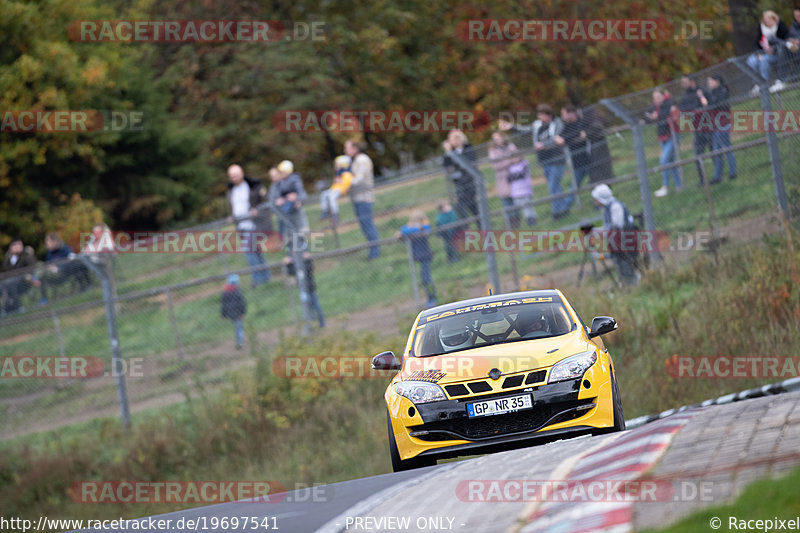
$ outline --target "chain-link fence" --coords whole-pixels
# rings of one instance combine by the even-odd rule
[[[516,151],[485,144],[449,158],[449,170],[439,157],[407,168],[397,178],[377,184],[372,209],[380,240],[368,244],[346,196],[340,199],[342,218],[337,223],[321,218],[317,198],[311,197],[303,207],[311,223],[302,241],[261,254],[267,262],[251,264],[245,254],[190,249],[188,253],[120,253],[107,255],[101,269],[84,254],[13,271],[0,277],[0,355],[4,356],[0,384],[0,439],[120,413],[121,404],[135,413],[198,397],[219,384],[230,367],[253,364],[252,353],[263,353],[285,336],[316,335],[324,322],[324,331],[356,329],[405,334],[413,315],[425,306],[485,294],[488,289],[502,292],[576,283],[586,264],[588,254],[480,247],[472,254],[455,235],[466,228],[490,230],[568,230],[602,224],[602,212],[596,208],[590,192],[597,183],[607,183],[646,229],[668,233],[709,231],[716,240],[758,238],[794,209],[800,184],[795,171],[800,145],[797,128],[774,132],[749,126],[730,131],[731,148],[721,139],[711,145],[695,144],[697,133],[679,116],[678,126],[665,129],[651,113],[653,89],[591,104],[564,116],[565,148],[558,144],[559,158],[545,174],[529,123],[518,123],[507,134]],[[754,74],[738,58],[690,76],[707,92],[708,78],[722,78],[733,111],[756,114],[776,110],[790,115],[800,92],[794,83],[773,94]],[[234,321],[224,317],[221,302],[229,274],[238,274],[247,309],[242,319],[244,342],[238,338]],[[38,368],[25,357],[65,360],[78,357],[97,362],[85,379],[68,371],[61,379],[48,379],[45,366]],[[496,177],[524,159],[530,170],[532,192],[509,193]],[[659,86],[680,107],[682,97],[694,90],[677,80]],[[236,232],[227,220],[192,228],[192,232]],[[601,272],[603,257],[591,256],[592,267]],[[380,256],[369,260],[370,248],[380,247]],[[465,209],[464,186],[474,206]],[[670,141],[675,149],[672,159],[664,154]],[[455,215],[439,206],[449,202]]]

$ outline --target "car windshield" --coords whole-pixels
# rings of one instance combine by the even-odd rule
[[[528,340],[558,336],[572,331],[576,326],[561,301],[551,297],[544,298],[529,298],[468,306],[458,309],[421,318],[415,334],[413,345],[413,355],[419,357],[439,355],[472,348],[522,340]]]

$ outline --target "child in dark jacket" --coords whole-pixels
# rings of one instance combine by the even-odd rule
[[[309,305],[312,315],[316,315],[318,321],[321,329],[325,327],[325,319],[316,291],[316,285],[314,277],[313,266],[310,253],[307,251],[303,253],[303,259],[306,282],[307,294],[301,294],[301,298],[305,296],[308,300]],[[283,261],[286,268],[286,274],[295,278],[297,274],[297,270],[292,256],[286,256]]]
[[[456,262],[460,260],[460,255],[455,246],[453,241],[458,231],[456,226],[438,233],[443,240],[448,259],[448,263]],[[439,203],[439,212],[436,218],[436,228],[456,222],[458,219],[457,215],[450,204],[446,202]]]
[[[416,211],[412,213],[408,223],[402,227],[399,236],[409,238],[411,243],[413,260],[420,264],[420,276],[427,295],[427,307],[432,307],[437,305],[436,295],[431,273],[431,264],[433,257],[428,240],[428,235],[431,229],[429,221],[421,211]]]
[[[243,323],[243,317],[246,312],[246,301],[242,293],[239,288],[239,276],[231,273],[228,277],[221,296],[221,315],[223,319],[229,319],[233,321],[235,328],[236,346],[237,350],[242,348],[245,338]]]

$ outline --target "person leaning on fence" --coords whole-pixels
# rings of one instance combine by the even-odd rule
[[[304,203],[307,198],[301,177],[298,173],[294,172],[293,162],[284,159],[277,167],[277,172],[270,172],[272,182],[268,196],[269,203],[280,212],[279,218],[280,222],[279,229],[285,243],[291,243],[295,233],[306,234],[310,231],[308,218],[305,212]]]
[[[456,164],[454,154],[461,157],[467,165],[476,168],[476,155],[466,136],[461,130],[453,129],[448,132],[447,140],[443,142],[442,147],[445,153],[443,157],[442,163],[446,173],[446,177],[453,185],[455,189],[456,199],[455,209],[460,219],[465,219],[479,214],[478,209],[475,184],[473,176],[467,171]]]
[[[320,328],[325,328],[325,319],[316,290],[316,284],[314,276],[314,270],[311,255],[308,251],[303,251],[303,260],[307,292],[301,292],[301,299],[306,298],[312,315],[317,318]],[[283,261],[288,276],[295,277],[298,275],[293,256],[289,255]]]
[[[778,61],[780,48],[785,46],[785,42],[788,37],[788,29],[776,12],[767,9],[763,13],[754,43],[755,50],[746,60],[747,65],[754,70],[766,81],[770,81],[772,74],[772,70]],[[784,86],[781,80],[777,79],[770,89],[771,93],[781,90]],[[757,84],[753,89],[752,94],[757,94],[759,89]]]
[[[88,289],[91,283],[88,268],[80,260],[76,259],[76,255],[71,247],[65,243],[58,233],[50,232],[45,237],[45,244],[47,251],[45,257],[46,266],[41,279],[42,283],[41,287],[42,303],[48,302],[47,289],[56,286],[61,285],[73,279],[77,281],[79,293]]]
[[[223,319],[231,319],[234,325],[235,331],[236,348],[241,349],[245,340],[245,335],[243,323],[243,318],[247,310],[246,300],[239,287],[240,282],[238,274],[232,274],[227,277],[221,297],[221,315]]]
[[[350,157],[346,155],[339,155],[334,161],[334,181],[331,187],[321,192],[320,197],[321,210],[320,221],[330,217],[334,223],[338,222],[339,216],[338,198],[348,192],[353,179],[353,175],[350,168],[352,162]]]
[[[407,224],[403,226],[397,236],[399,238],[406,238],[410,240],[412,251],[412,257],[415,262],[419,263],[421,281],[425,289],[427,297],[426,307],[432,307],[437,305],[436,294],[431,272],[431,263],[433,259],[433,255],[428,241],[428,237],[431,229],[428,220],[422,211],[414,211],[411,215]]]
[[[374,243],[380,240],[379,234],[373,219],[374,190],[374,166],[370,157],[362,151],[362,148],[356,140],[351,139],[345,142],[344,147],[345,154],[352,159],[351,170],[353,177],[349,191],[350,200],[356,217],[367,242]],[[368,261],[380,257],[380,248],[376,243],[369,248]]]
[[[793,11],[793,21],[788,30],[787,36],[783,46],[778,46],[778,57],[776,66],[778,77],[781,83],[776,82],[771,88],[773,92],[784,89],[784,83],[796,81],[800,73],[800,4],[795,4]]]
[[[563,125],[561,136],[569,149],[573,168],[576,186],[580,188],[585,178],[590,174],[591,161],[589,149],[588,136],[584,119],[579,116],[577,108],[570,104],[565,106],[561,110],[561,117]]]
[[[680,138],[677,130],[680,112],[668,92],[660,88],[656,88],[652,94],[653,104],[645,115],[647,121],[656,123],[657,134],[661,150],[659,162],[660,166],[664,166],[674,162],[676,158],[676,153],[679,148]],[[677,193],[683,189],[677,166],[671,168],[662,170],[663,181],[662,187],[654,192],[655,197],[663,197],[668,195],[670,176],[672,176]]]
[[[516,155],[519,151],[515,145],[510,141],[505,133],[501,132],[496,132],[492,134],[490,146],[488,148],[488,155],[495,174],[495,180],[496,194],[500,199],[502,204],[509,219],[510,226],[513,228],[519,228],[519,219],[516,210],[511,209],[513,205],[513,201],[510,194],[510,189],[508,181],[508,167],[517,159]]]
[[[700,111],[703,106],[702,102],[706,95],[706,91],[697,86],[696,82],[689,76],[682,76],[681,83],[684,93],[679,102],[678,107],[682,114],[690,115],[694,133],[693,153],[696,157],[701,155],[707,151],[712,151],[712,133],[705,128],[700,126]],[[704,183],[703,176],[703,160],[699,159],[696,162],[699,181],[701,187]]]
[[[37,261],[33,253],[27,250],[21,238],[14,238],[10,243],[8,250],[4,258],[0,271],[5,275],[0,278],[0,297],[3,303],[1,310],[5,313],[12,313],[20,310],[20,298],[33,286],[40,286],[40,281],[30,272],[30,268],[36,265]]]
[[[730,131],[731,127],[730,115],[729,90],[723,78],[717,74],[713,74],[707,78],[708,90],[708,95],[700,98],[705,111],[710,114],[710,119],[703,122],[714,124],[712,134],[712,147],[714,151],[731,147]],[[724,164],[724,157],[727,157],[729,178],[733,181],[737,176],[737,160],[732,150],[727,153],[713,156],[714,170],[714,176],[710,183],[715,184],[721,182]]]
[[[603,211],[603,223],[602,230],[609,232],[615,232],[635,230],[635,222],[624,203],[614,197],[610,187],[605,184],[599,184],[592,191],[592,196],[596,206],[601,207]],[[636,259],[639,251],[635,249],[624,249],[623,245],[632,240],[619,238],[615,239],[609,237],[610,248],[609,254],[616,265],[621,281],[627,285],[634,285],[638,283],[640,275],[635,270]]]
[[[454,240],[458,232],[458,228],[453,223],[457,222],[458,218],[450,203],[445,200],[438,205],[438,213],[436,219],[436,225],[438,229],[445,225],[450,226],[448,229],[439,231],[439,236],[443,239],[446,252],[447,253],[448,263],[453,263],[460,260],[460,255],[455,245]]]
[[[539,162],[542,166],[548,186],[550,195],[560,194],[563,190],[562,182],[565,170],[564,140],[561,135],[563,131],[563,123],[558,117],[554,117],[552,107],[547,104],[539,104],[537,108],[537,119],[532,126],[533,145]],[[573,195],[553,200],[551,204],[553,220],[558,220],[568,215],[575,199]]]
[[[256,249],[256,244],[261,241],[255,238],[254,232],[268,232],[272,230],[272,223],[271,216],[268,210],[259,211],[258,206],[266,200],[266,188],[261,182],[246,176],[240,165],[234,164],[229,166],[227,173],[229,180],[227,187],[227,198],[231,211],[230,221],[235,223],[245,251],[245,255],[248,265],[253,266],[265,265],[266,261],[260,250]],[[271,280],[270,269],[265,269],[253,272],[251,277],[253,287]]]

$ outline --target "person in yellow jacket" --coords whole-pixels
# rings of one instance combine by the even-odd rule
[[[321,207],[321,220],[329,217],[337,222],[339,215],[338,198],[348,193],[353,179],[353,175],[350,169],[351,159],[348,155],[340,155],[334,161],[334,169],[335,173],[334,182],[330,188],[322,192],[320,197]]]

